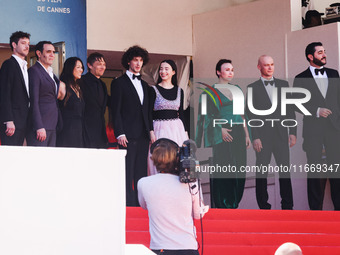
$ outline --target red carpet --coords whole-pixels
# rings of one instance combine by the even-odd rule
[[[302,249],[304,255],[340,255],[340,212],[326,211],[292,211],[270,210],[234,210],[210,209],[203,219],[204,241],[204,255],[273,255],[277,247],[285,242],[293,242],[298,244]],[[145,244],[148,248],[150,239],[148,228],[148,220],[147,211],[140,208],[127,207],[126,234],[126,242],[130,244],[135,243]],[[198,220],[196,224],[199,242],[201,242],[201,227]]]

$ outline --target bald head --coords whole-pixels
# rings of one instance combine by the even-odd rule
[[[303,255],[301,248],[296,244],[288,242],[283,244],[276,250],[276,251],[274,255]]]
[[[259,57],[258,62],[258,66],[257,66],[261,73],[261,76],[266,79],[271,79],[273,75],[274,71],[274,62],[272,57],[267,55],[263,55]]]
[[[273,60],[273,58],[271,56],[267,55],[261,55],[258,59],[258,65],[259,65],[264,62],[265,59],[269,59]]]

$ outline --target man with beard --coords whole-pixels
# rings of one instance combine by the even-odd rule
[[[29,107],[29,86],[26,57],[29,52],[30,38],[30,34],[21,31],[17,31],[12,34],[10,38],[10,45],[13,52],[12,56],[3,63],[0,74],[0,136],[2,145],[11,145],[22,146],[26,136]]]
[[[304,105],[311,115],[305,115],[303,121],[303,148],[307,156],[307,167],[311,170],[307,172],[307,186],[309,206],[311,210],[322,210],[325,184],[326,180],[324,177],[330,177],[331,195],[335,210],[340,210],[340,180],[338,177],[337,166],[340,162],[340,152],[339,148],[340,142],[340,81],[338,72],[336,70],[323,67],[326,63],[326,55],[325,50],[321,42],[313,42],[306,47],[305,54],[307,60],[310,64],[309,68],[295,77],[294,83],[293,87],[300,87],[309,90],[311,94],[310,100]],[[312,171],[313,167],[317,168],[319,166],[323,166],[322,172],[326,172],[326,176],[322,175],[316,171]],[[325,150],[327,165],[323,165],[323,150]]]

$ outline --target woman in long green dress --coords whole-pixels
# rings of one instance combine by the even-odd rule
[[[244,189],[246,173],[241,171],[241,166],[246,166],[246,149],[250,147],[251,143],[247,126],[247,122],[244,116],[238,115],[233,115],[233,95],[226,85],[239,86],[230,84],[234,76],[234,70],[231,60],[221,59],[216,66],[216,74],[219,79],[219,83],[213,85],[207,97],[207,115],[200,115],[201,106],[199,112],[197,123],[196,142],[200,146],[202,136],[204,131],[204,143],[205,147],[212,147],[213,153],[213,165],[216,169],[221,168],[228,169],[229,171],[210,174],[210,181],[211,205],[216,208],[237,208],[242,198]],[[214,119],[228,120],[226,124],[213,124]],[[214,102],[210,95],[214,97]]]

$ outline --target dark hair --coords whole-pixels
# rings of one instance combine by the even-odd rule
[[[22,31],[17,31],[13,33],[12,34],[10,37],[10,46],[13,52],[13,48],[12,43],[18,44],[18,41],[22,38],[26,38],[30,39],[30,34]]]
[[[104,54],[102,54],[98,52],[93,52],[95,53],[91,53],[88,57],[87,59],[87,63],[91,65],[92,66],[95,61],[100,61],[102,58],[105,62],[105,59],[103,55]]]
[[[315,51],[316,51],[315,47],[318,46],[323,46],[321,42],[313,42],[308,45],[307,46],[305,50],[305,55],[308,62],[310,61],[308,57],[308,55],[310,55],[314,56]]]
[[[143,60],[143,65],[145,65],[148,63],[149,59],[149,55],[147,50],[137,45],[135,45],[131,47],[123,54],[121,61],[121,63],[126,70],[130,69],[129,68],[129,64],[128,63],[135,57],[141,57]]]
[[[51,41],[40,41],[40,43],[39,41],[37,45],[36,43],[35,50],[35,54],[38,60],[39,60],[39,58],[36,52],[39,51],[42,53],[44,48],[44,45],[47,44],[53,45]]]
[[[71,94],[71,86],[75,87],[73,88],[79,91],[79,95],[82,99],[82,95],[81,90],[79,84],[79,80],[76,81],[74,76],[73,73],[74,69],[76,65],[77,61],[80,61],[82,65],[83,70],[84,70],[84,66],[82,61],[80,58],[76,57],[70,57],[65,61],[64,66],[62,72],[60,76],[60,80],[64,82],[66,86],[66,90],[67,94],[65,100],[64,99],[64,104],[65,106]]]
[[[312,24],[312,20],[313,18],[317,18],[318,24],[321,25],[321,16],[325,13],[320,13],[316,10],[310,10],[306,12],[304,22],[303,21],[304,28],[308,28],[316,25],[317,24]]]
[[[221,59],[217,62],[216,66],[216,70],[215,71],[218,78],[219,78],[219,74],[218,76],[217,71],[221,71],[221,68],[223,64],[228,63],[232,64],[232,61],[228,59]]]
[[[162,63],[166,63],[170,65],[173,71],[175,71],[175,73],[172,77],[171,81],[173,85],[178,86],[177,75],[177,67],[174,61],[172,60],[163,60],[160,64],[158,70],[158,77],[157,84],[159,84],[162,80],[162,79],[159,74],[160,68]]]
[[[155,143],[151,145],[151,154],[152,152],[151,159],[152,159],[157,170],[161,172],[174,174],[178,175],[177,171],[178,159],[178,150],[179,148],[177,144],[173,141],[165,138],[162,138],[158,140],[154,142]]]

